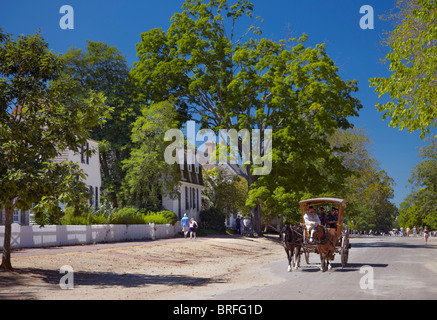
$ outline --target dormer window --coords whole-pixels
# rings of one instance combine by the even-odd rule
[[[89,149],[89,144],[87,141],[86,144],[81,146],[81,163],[84,164],[89,164],[89,157],[87,153],[87,152]]]

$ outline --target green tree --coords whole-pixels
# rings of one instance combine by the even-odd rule
[[[140,113],[139,103],[134,101],[135,93],[135,88],[131,79],[125,56],[116,48],[102,42],[87,41],[86,49],[71,48],[65,55],[65,73],[80,83],[77,94],[82,97],[87,95],[90,89],[102,93],[106,96],[106,104],[114,109],[109,120],[103,126],[92,128],[91,137],[99,142],[99,150],[102,180],[102,189],[106,192],[104,193],[114,208],[119,206],[117,195],[120,191],[122,181],[125,175],[121,163],[129,157],[132,146],[131,137],[132,124]]]
[[[160,29],[154,29],[141,34],[141,41],[137,46],[139,61],[135,63],[131,73],[137,85],[142,87],[141,98],[146,101],[156,102],[172,97],[186,104],[188,112],[196,116],[203,128],[222,129],[260,129],[260,142],[263,146],[266,129],[272,129],[287,144],[283,153],[278,152],[278,163],[286,158],[288,167],[300,166],[298,160],[304,158],[309,159],[313,151],[319,156],[318,148],[321,144],[329,148],[323,141],[328,133],[336,127],[349,128],[347,117],[356,115],[361,105],[350,95],[357,90],[356,82],[343,81],[337,73],[338,69],[326,53],[324,45],[318,45],[314,48],[305,48],[306,35],[300,38],[277,41],[261,38],[262,30],[254,25],[260,20],[253,17],[253,4],[246,0],[237,1],[232,5],[222,0],[199,1],[195,0],[185,0],[180,13],[176,13],[167,32]],[[253,155],[250,162],[232,167],[236,173],[247,180],[250,190],[260,175],[253,172],[258,166],[254,165]],[[261,230],[261,208],[257,204],[251,211],[254,231],[259,234]],[[237,35],[240,22],[252,24],[241,36]],[[306,171],[311,165],[309,160],[298,173],[298,177],[305,177]],[[262,149],[260,157],[267,157],[266,150]],[[328,163],[333,159],[328,156]],[[285,153],[293,151],[290,156]]]
[[[141,111],[142,115],[137,119],[133,125],[132,134],[131,138],[134,145],[131,152],[130,157],[122,162],[123,170],[126,170],[126,175],[122,182],[122,189],[120,194],[124,205],[134,205],[139,208],[146,208],[152,210],[160,210],[162,205],[160,197],[164,195],[175,196],[176,187],[180,179],[180,171],[179,166],[171,166],[166,163],[164,157],[165,150],[169,143],[164,142],[164,135],[167,130],[178,128],[180,124],[178,120],[178,113],[173,102],[166,101],[143,107]]]
[[[79,98],[76,94],[79,84],[62,73],[64,66],[62,57],[48,50],[48,45],[40,34],[20,36],[16,39],[0,30],[0,189],[0,206],[5,210],[5,233],[1,269],[11,270],[10,249],[12,214],[15,209],[28,210],[34,203],[34,210],[38,214],[45,210],[60,212],[59,203],[77,207],[86,203],[87,197],[84,184],[79,181],[84,177],[78,166],[70,162],[56,163],[51,161],[59,152],[68,148],[77,152],[89,136],[88,129],[104,122],[110,111],[104,104],[104,98],[102,94],[91,91],[85,96]]]
[[[215,167],[211,169],[202,171],[204,183],[204,188],[202,192],[203,196],[209,201],[211,207],[214,207],[227,216],[239,213],[243,215],[249,214],[250,210],[246,205],[247,194],[248,192],[247,181],[231,172],[227,171],[221,167]]]
[[[419,219],[421,223],[429,225],[433,228],[437,228],[437,137],[430,140],[429,145],[422,148],[419,154],[422,158],[422,161],[413,168],[409,182],[413,187],[412,193],[407,197],[406,202],[409,206],[401,212],[402,218],[405,222],[414,218]]]
[[[404,228],[404,231],[408,225],[411,229],[413,225],[419,226],[423,224],[423,217],[419,214],[420,210],[420,206],[416,205],[414,202],[414,198],[415,194],[413,193],[408,195],[400,205],[399,212],[399,226]]]
[[[384,170],[380,169],[379,164],[370,151],[372,147],[372,142],[368,137],[366,132],[359,128],[345,130],[337,130],[330,138],[331,144],[338,146],[346,146],[346,151],[338,152],[337,156],[343,159],[343,163],[346,169],[353,173],[347,177],[344,185],[339,195],[347,200],[348,206],[346,213],[346,218],[350,221],[354,220],[354,225],[361,230],[377,229],[380,230],[391,230],[396,209],[395,205],[389,201],[394,197],[394,181]]]
[[[378,77],[370,79],[370,86],[375,88],[380,97],[388,93],[392,100],[382,104],[377,104],[378,111],[383,113],[383,119],[391,118],[390,125],[411,132],[420,130],[422,139],[428,133],[430,128],[437,126],[437,110],[435,106],[437,102],[437,29],[435,28],[437,16],[437,2],[428,0],[397,0],[397,12],[388,14],[385,18],[394,21],[396,25],[395,29],[389,33],[383,43],[390,48],[390,52],[386,55],[384,62],[390,62],[389,70],[393,73],[388,77]]]

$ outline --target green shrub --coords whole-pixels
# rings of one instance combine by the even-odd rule
[[[144,216],[145,223],[163,224],[167,224],[167,220],[162,214],[153,212],[151,212]]]
[[[134,208],[130,207],[126,207],[124,208],[119,210],[116,214],[112,216],[111,223],[114,224],[143,224],[145,223],[144,218],[144,214]]]
[[[108,224],[110,223],[110,219],[106,216],[103,214],[91,214],[88,216],[89,224],[94,225],[99,225]]]
[[[81,213],[82,214],[74,214],[74,208],[66,208],[64,215],[60,220],[60,224],[65,225],[84,225],[109,224],[109,219],[104,214],[97,212],[93,212],[91,209]]]
[[[219,209],[212,207],[206,210],[202,210],[200,213],[200,227],[204,229],[210,229],[215,230],[220,232],[224,232],[226,229],[225,222],[226,216]]]
[[[178,220],[178,219],[177,215],[173,212],[168,210],[165,210],[158,213],[164,216],[167,222],[165,223],[168,224],[175,225]]]
[[[61,224],[64,225],[87,225],[89,224],[89,220],[87,216],[75,216],[71,214],[65,214],[63,218],[61,220]]]
[[[146,211],[145,209],[139,210],[131,207],[127,207],[117,211],[117,212],[109,217],[108,212],[96,211],[88,211],[78,215],[73,213],[74,210],[67,208],[63,217],[61,220],[61,224],[66,225],[90,225],[113,224],[146,224],[150,223],[161,224],[170,224],[174,225],[178,220],[175,213],[166,210],[159,212]]]

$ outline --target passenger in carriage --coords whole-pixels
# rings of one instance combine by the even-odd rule
[[[319,216],[317,215],[315,210],[313,206],[310,206],[308,211],[304,216],[305,227],[309,233],[311,228],[314,225],[318,225],[322,224],[320,222]],[[313,242],[313,238],[314,230],[311,230],[310,238],[310,242]]]
[[[331,212],[329,212],[326,218],[326,221],[327,227],[337,229],[338,215],[338,209],[334,207],[332,207]]]
[[[318,215],[321,223],[321,225],[325,226],[326,222],[326,215],[324,211],[324,207],[322,206],[321,205],[318,209],[319,211]]]

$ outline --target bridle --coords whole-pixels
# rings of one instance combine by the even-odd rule
[[[293,233],[292,231],[293,229],[289,226],[287,225],[282,232],[283,238],[282,237],[282,242],[285,244],[289,243],[293,243],[294,241]]]
[[[331,242],[331,243],[334,247],[335,245],[331,239],[327,236],[326,228],[323,226],[319,225],[323,230],[323,236],[321,240],[319,240],[318,241],[317,236],[319,232],[317,227],[313,225],[310,230],[315,230],[314,236],[315,234],[315,236],[313,240],[316,244],[320,244],[322,245],[327,243],[328,241]]]
[[[290,243],[295,243],[299,241],[299,236],[302,240],[303,235],[303,231],[299,232],[298,230],[295,230],[300,227],[298,227],[295,229],[295,227],[291,227],[287,225],[282,233],[283,235],[283,241],[285,244]],[[287,230],[288,232],[288,238],[287,235]]]

